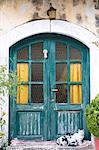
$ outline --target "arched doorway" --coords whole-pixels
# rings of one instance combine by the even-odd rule
[[[32,139],[51,140],[55,140],[59,136],[69,132],[73,133],[80,129],[84,129],[85,133],[85,138],[88,139],[89,135],[87,130],[85,121],[84,112],[85,107],[89,102],[89,57],[88,48],[84,45],[78,41],[74,39],[69,37],[56,34],[48,34],[44,34],[33,36],[20,41],[14,45],[10,49],[10,55],[11,59],[10,66],[10,70],[16,70],[20,80],[21,84],[17,89],[17,94],[16,98],[11,97],[10,102],[10,138],[12,139],[16,137],[20,139]],[[44,57],[44,50],[47,50],[47,58]]]

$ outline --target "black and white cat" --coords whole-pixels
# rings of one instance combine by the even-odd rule
[[[77,146],[82,145],[82,144],[84,137],[84,130],[78,130],[78,132],[73,134],[67,134],[58,138],[57,140],[57,144],[63,146],[67,146],[65,145],[70,146]]]
[[[68,145],[68,139],[66,135],[62,136],[57,139],[57,144],[61,146],[65,146]]]

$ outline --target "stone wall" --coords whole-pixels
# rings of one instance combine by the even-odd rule
[[[99,37],[99,9],[95,9],[95,5],[96,5],[98,0],[0,0],[0,36],[6,33],[17,26],[18,26],[27,22],[30,21],[38,19],[48,19],[47,12],[47,11],[49,8],[49,3],[51,2],[53,6],[53,7],[57,9],[57,14],[56,19],[59,19],[68,21],[83,27],[87,29],[95,34]]]

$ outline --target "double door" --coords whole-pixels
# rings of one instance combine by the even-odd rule
[[[84,129],[85,133],[85,138],[89,138],[84,115],[84,112],[86,104],[89,103],[89,77],[88,73],[89,68],[88,64],[89,64],[88,50],[86,47],[72,39],[68,38],[58,38],[47,36],[49,38],[42,38],[31,40],[32,42],[27,41],[23,41],[23,45],[19,43],[19,44],[11,48],[10,52],[10,56],[14,63],[14,65],[10,63],[10,70],[16,70],[19,79],[21,83],[17,88],[17,93],[16,97],[12,97],[10,100],[10,138],[12,139],[16,137],[20,139],[49,140],[54,140],[58,137],[67,133],[72,133],[77,132],[78,129]]]

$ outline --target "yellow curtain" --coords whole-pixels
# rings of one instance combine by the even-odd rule
[[[81,64],[76,63],[74,64],[70,64],[70,81],[73,82],[81,82],[82,78],[82,73],[81,72],[82,68],[81,70]]]
[[[25,104],[29,103],[28,102],[28,85],[19,85],[17,88],[17,96],[16,103]]]
[[[20,82],[27,82],[28,80],[28,64],[26,63],[18,63],[17,66],[17,74]]]
[[[82,101],[82,86],[80,85],[75,85],[77,84],[73,85],[70,85],[70,102],[73,103],[81,103]],[[82,76],[81,69],[82,71],[81,66],[81,64],[75,63],[74,64],[70,64],[70,81],[73,82],[81,82],[82,80]]]
[[[17,94],[16,103],[25,104],[29,103],[28,102],[28,85],[19,85],[17,88]],[[28,63],[18,63],[17,66],[17,74],[20,82],[27,82],[28,80]]]

